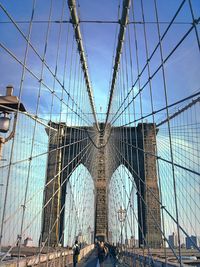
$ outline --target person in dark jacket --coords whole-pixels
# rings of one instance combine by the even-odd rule
[[[78,261],[78,256],[80,253],[80,249],[78,243],[78,242],[76,239],[74,246],[72,247],[73,253],[73,266],[76,267],[76,265]]]
[[[110,253],[112,260],[111,258],[114,267],[116,266],[117,262],[117,249],[114,245],[114,242],[113,244],[110,248]]]
[[[98,258],[100,266],[100,267],[104,267],[104,263],[107,253],[107,248],[105,246],[103,241],[101,241],[98,246]]]

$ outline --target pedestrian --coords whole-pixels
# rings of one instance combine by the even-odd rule
[[[113,266],[115,267],[117,263],[117,249],[114,244],[114,242],[110,249],[110,254],[112,258]]]
[[[76,239],[74,246],[72,247],[73,253],[73,266],[76,267],[76,265],[78,261],[78,256],[80,253],[80,249],[78,243],[78,242]]]
[[[107,253],[107,248],[105,246],[103,241],[102,240],[99,244],[98,249],[98,258],[100,267],[104,267],[104,263]]]

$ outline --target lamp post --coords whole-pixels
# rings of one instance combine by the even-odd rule
[[[6,88],[6,95],[4,96],[0,96],[0,132],[5,134],[10,130],[10,126],[11,118],[12,114],[14,114],[14,118],[13,125],[12,129],[10,133],[7,137],[0,136],[0,161],[2,158],[3,145],[14,137],[15,132],[16,128],[17,116],[17,110],[22,111],[26,111],[24,106],[21,102],[20,104],[18,97],[12,95],[13,93],[13,87],[10,85],[9,84]]]
[[[88,244],[90,245],[92,243],[91,240],[91,226],[89,225],[88,229],[87,227],[88,233]]]
[[[121,249],[122,251],[122,247],[123,239],[122,230],[123,222],[125,221],[126,217],[126,209],[122,209],[122,206],[121,206],[117,213],[118,213],[118,219],[121,224]]]

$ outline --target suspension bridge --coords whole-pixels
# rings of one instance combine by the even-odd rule
[[[0,0],[0,200],[0,266],[72,266],[72,246],[77,239],[81,248],[79,266],[97,266],[97,257],[95,253],[95,242],[104,241],[108,247],[114,246],[118,252],[118,266],[200,266],[200,77],[200,0],[148,0],[85,1],[79,0],[28,0],[12,1]],[[107,257],[104,266],[115,266],[111,257]]]

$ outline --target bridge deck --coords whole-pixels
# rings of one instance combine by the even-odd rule
[[[93,251],[89,256],[80,261],[77,265],[77,267],[99,267],[98,263],[98,259],[95,251]],[[104,263],[104,267],[112,267],[114,266],[112,262],[112,261],[109,256],[108,256]],[[70,267],[74,266],[72,265],[70,265]],[[122,265],[117,265],[120,266]]]

